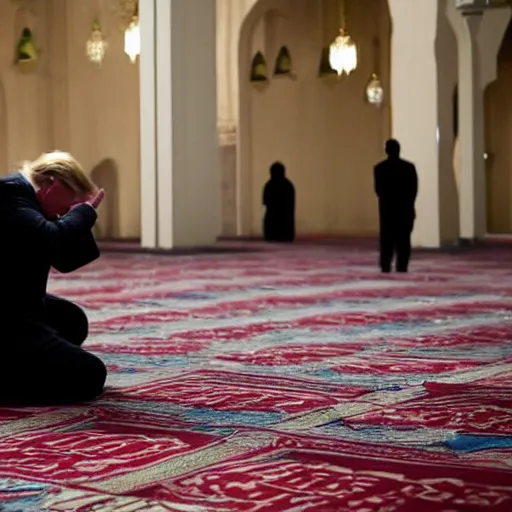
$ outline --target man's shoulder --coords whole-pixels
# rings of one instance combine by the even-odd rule
[[[11,173],[0,177],[0,186],[5,187],[20,187],[25,188],[28,184],[24,177],[19,173]]]
[[[17,173],[12,173],[0,177],[0,192],[4,197],[14,195],[21,196],[25,196],[29,197],[31,190],[31,185],[27,181],[21,174]]]
[[[414,163],[411,162],[403,159],[400,159],[400,161],[403,167],[409,169],[414,169],[415,171],[415,167]]]
[[[382,169],[386,169],[389,165],[389,164],[388,160],[384,160],[376,164],[374,168],[376,171]]]

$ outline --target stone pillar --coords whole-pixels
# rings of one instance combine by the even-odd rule
[[[231,0],[217,0],[216,5],[217,32],[216,36],[217,54],[217,67],[218,71],[217,84],[218,121],[219,137],[221,144],[227,143],[236,138],[236,102],[234,99],[238,93],[238,82],[237,77],[236,54],[237,47],[233,29],[236,25],[236,17],[240,15],[239,9],[234,8]]]
[[[416,205],[417,217],[413,238],[414,246],[435,248],[455,243],[458,237],[458,224],[455,181],[452,173],[453,125],[452,97],[456,82],[456,44],[453,32],[447,21],[443,8],[446,3],[442,0],[412,1],[408,0],[388,0],[393,24],[391,68],[392,128],[393,137],[401,143],[403,157],[416,165],[419,181],[419,193]]]
[[[145,0],[139,4],[139,17],[141,36],[141,54],[139,58],[140,102],[140,173],[141,215],[141,246],[148,248],[154,248],[158,246],[157,229],[157,199],[156,190],[157,172],[156,120],[156,66],[155,62],[156,46],[155,36],[156,16],[155,0]]]
[[[507,29],[511,14],[510,8],[495,9],[469,15],[456,11],[452,1],[448,6],[448,16],[457,36],[459,56],[458,80],[459,86],[459,119],[460,145],[458,159],[460,223],[460,235],[462,239],[469,240],[483,239],[487,231],[486,181],[484,155],[485,149],[485,139],[484,92],[486,87],[497,78],[497,58],[503,37]]]
[[[220,184],[218,167],[217,113],[216,60],[216,5],[215,0],[155,0],[155,49],[156,143],[156,245],[161,248],[200,246],[213,244],[220,233]],[[140,127],[142,132],[148,125],[148,121]],[[147,185],[148,190],[154,186],[151,180]]]
[[[461,107],[459,111],[460,155],[460,167],[459,186],[460,238],[465,239],[476,239],[483,238],[486,233],[486,192],[484,155],[484,121],[483,100],[478,47],[478,34],[483,16],[464,16],[463,27],[459,34],[459,103]]]

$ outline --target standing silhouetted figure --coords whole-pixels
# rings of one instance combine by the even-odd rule
[[[267,242],[293,242],[295,235],[295,190],[293,185],[290,180],[286,178],[284,165],[279,162],[275,162],[270,169],[271,179],[265,184],[263,195],[263,204],[266,209],[264,219],[264,237]]]
[[[389,157],[374,168],[374,175],[375,191],[379,200],[380,228],[380,264],[382,271],[387,273],[391,271],[393,257],[396,252],[396,272],[407,272],[411,253],[411,234],[414,226],[415,216],[415,202],[418,190],[418,180],[415,165],[400,158],[400,145],[398,141],[391,139],[386,142],[386,153]]]

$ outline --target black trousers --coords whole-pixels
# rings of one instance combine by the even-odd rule
[[[411,255],[411,238],[414,222],[414,218],[406,218],[401,218],[381,219],[380,228],[380,267],[383,272],[390,272],[392,266],[393,258],[396,254],[396,268],[397,272],[407,272]]]
[[[44,309],[36,314],[12,315],[2,321],[4,325],[4,335],[0,332],[1,353],[0,366],[0,403],[6,405],[48,405],[71,404],[92,400],[102,393],[107,373],[106,367],[100,359],[80,348],[88,334],[88,319],[80,307],[68,301],[51,295],[46,295]]]

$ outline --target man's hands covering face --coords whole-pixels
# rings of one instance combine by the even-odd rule
[[[71,205],[70,209],[81,204],[88,204],[95,209],[97,209],[105,197],[105,193],[104,189],[99,189],[99,190],[90,194],[83,199]]]
[[[104,189],[99,189],[96,193],[89,196],[86,202],[92,206],[93,208],[97,209],[103,200],[105,196],[105,192]]]

